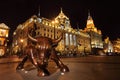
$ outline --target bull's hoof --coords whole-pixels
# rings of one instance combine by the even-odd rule
[[[17,66],[16,70],[20,70],[23,69],[23,66]]]
[[[65,65],[62,67],[61,67],[60,71],[63,72],[69,72],[69,68]]]
[[[49,76],[51,74],[47,73],[43,72],[44,71],[39,71],[37,75],[37,76],[42,77]]]

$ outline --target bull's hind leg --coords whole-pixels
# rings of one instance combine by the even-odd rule
[[[65,66],[56,54],[56,52],[54,48],[51,53],[51,59],[54,60],[54,61],[58,67],[59,67],[61,72],[69,72],[69,69],[66,65]]]

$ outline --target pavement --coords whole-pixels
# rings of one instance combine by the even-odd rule
[[[41,77],[37,76],[37,70],[35,69],[28,71],[22,70],[24,71],[17,71],[18,75],[19,73],[20,75],[23,79],[24,80],[59,80],[59,77],[62,75],[60,71],[58,70],[50,75],[51,76]]]
[[[55,68],[54,63],[51,62],[50,69],[53,69],[50,71],[55,71],[53,72],[52,72],[50,76],[44,77],[38,77],[37,74],[37,70],[35,68],[30,70],[27,70],[23,69],[25,70],[16,71],[15,69],[18,62],[22,60],[22,58],[15,57],[1,58],[0,59],[0,64],[1,62],[0,69],[1,69],[0,76],[0,80],[119,80],[120,78],[119,73],[120,75],[120,56],[89,56],[87,57],[71,58],[63,58],[61,59],[65,65],[66,64],[69,67],[70,71],[71,72],[64,73],[64,74],[60,72],[60,70]],[[16,63],[14,64],[4,64],[6,63]],[[56,70],[53,70],[54,69]]]
[[[8,56],[10,57],[0,58],[0,64],[11,63],[17,63],[21,61],[23,59],[16,56]]]
[[[32,66],[28,64],[30,63],[27,64],[28,66],[25,65],[25,68],[23,70],[19,70],[15,71],[15,67],[16,65],[15,64],[19,64],[18,63],[23,59],[16,56],[9,56],[11,57],[4,58],[0,58],[0,62],[1,66],[5,66],[1,68],[2,71],[2,68],[7,69],[2,72],[4,73],[0,72],[0,75],[3,77],[0,77],[0,80],[59,80],[59,78],[62,74],[63,75],[63,73],[61,73],[59,69],[54,66],[56,65],[52,62],[49,63],[53,65],[48,66],[49,69],[48,69],[50,72],[50,76],[42,77],[37,76],[37,69],[34,67],[30,67]],[[9,78],[7,77],[5,77],[5,75],[9,76]],[[12,71],[13,69],[12,73],[10,73],[12,68]],[[5,73],[3,72],[7,72],[7,74]],[[13,65],[15,66],[13,68]],[[9,69],[7,68],[8,66],[9,68]],[[13,63],[14,63],[15,63],[14,65]],[[10,69],[10,71],[8,70]]]

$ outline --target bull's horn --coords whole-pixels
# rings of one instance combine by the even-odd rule
[[[37,42],[37,39],[34,38],[28,34],[28,38],[33,41],[36,42]]]
[[[57,43],[60,42],[63,37],[63,33],[58,39],[53,40],[53,43]]]

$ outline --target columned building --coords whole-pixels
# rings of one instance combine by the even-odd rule
[[[0,25],[0,56],[1,56],[5,55],[8,50],[7,49],[8,36],[9,32],[9,28],[6,24],[2,23]]]
[[[96,54],[96,51],[99,49],[103,49],[103,45],[102,36],[101,30],[99,30],[95,27],[94,22],[90,14],[91,13],[88,13],[88,17],[86,26],[84,30],[86,32],[90,35],[90,41],[93,54]]]
[[[57,17],[56,17],[52,20],[44,18],[40,16],[37,16],[35,15],[30,18],[22,24],[18,25],[17,29],[14,31],[13,38],[14,36],[12,47],[13,47],[12,52],[14,53],[18,53],[20,51],[24,51],[24,49],[27,45],[28,40],[27,35],[29,32],[33,37],[37,36],[41,36],[48,37],[53,39],[57,39],[58,38],[62,35],[63,35],[63,38],[59,43],[56,49],[57,50],[62,54],[66,54],[79,53],[85,52],[85,51],[89,53],[91,52],[90,45],[90,39],[89,34],[86,33],[82,31],[78,30],[72,28],[70,22],[69,18],[63,13],[62,8],[61,10]],[[82,46],[81,44],[82,41]],[[88,45],[90,46],[87,46]],[[83,46],[85,47],[82,47]]]

